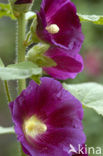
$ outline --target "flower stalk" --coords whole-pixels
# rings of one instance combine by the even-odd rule
[[[17,17],[17,63],[19,63],[25,61],[25,55],[26,47],[24,43],[25,37],[26,28],[25,13],[21,13],[20,16]],[[19,95],[22,91],[22,90],[26,88],[26,80],[25,79],[23,80],[18,80],[18,93]],[[24,152],[22,151],[22,147],[21,149],[21,156],[25,156]]]
[[[25,31],[26,28],[25,15],[24,13],[21,13],[20,16],[17,17],[18,26],[17,29],[17,63],[23,62],[25,59],[25,52],[26,48],[24,44],[25,37],[25,33],[26,29]],[[18,94],[20,94],[22,90],[26,88],[26,81],[24,80],[18,80]]]

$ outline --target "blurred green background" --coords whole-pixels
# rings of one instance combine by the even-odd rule
[[[66,80],[67,83],[79,83],[91,81],[99,82],[99,83],[103,84],[103,31],[103,26],[100,26],[89,23],[83,23],[82,25],[82,29],[84,33],[85,37],[85,40],[82,48],[81,53],[84,58],[84,62],[85,66],[84,71],[80,74],[79,74],[75,80]],[[1,19],[0,20],[0,56],[6,65],[12,63],[14,63],[16,54],[15,51],[16,47],[15,43],[16,33],[16,21],[13,21],[9,18],[5,17]],[[91,147],[91,146],[96,147],[102,147],[102,153],[103,151],[103,118],[95,113],[94,111],[87,109],[84,112],[84,122],[83,120],[84,128],[85,132],[87,136],[87,145]],[[71,0],[76,4],[78,12],[84,14],[94,14],[103,15],[103,0]],[[19,154],[19,150],[15,135],[2,135],[4,136],[0,136],[0,156],[18,156]],[[5,127],[13,125],[12,124],[7,102],[3,87],[3,84],[0,80],[0,125],[1,125]],[[10,89],[12,93],[12,96],[15,97],[16,95],[16,83],[14,82],[9,82]],[[40,0],[36,0],[33,9],[38,10],[40,5]],[[7,0],[0,0],[0,2],[7,3]]]

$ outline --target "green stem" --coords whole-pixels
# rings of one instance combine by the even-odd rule
[[[25,18],[25,14],[23,13],[22,12],[18,18],[17,17],[18,25],[18,32],[17,36],[18,34],[17,43],[18,43],[17,48],[17,63],[19,63],[25,61],[25,52],[26,48],[24,44],[25,37],[26,25]],[[26,88],[26,81],[24,80],[19,80],[18,83],[18,94],[20,94],[22,90]]]
[[[17,37],[17,63],[19,63],[25,61],[25,57],[26,47],[24,43],[25,39],[26,25],[25,14],[23,13],[22,12],[18,18],[17,19],[18,23],[18,27],[17,31],[18,29],[17,35],[18,39]],[[19,95],[22,91],[22,90],[26,88],[26,80],[18,80],[18,93]],[[22,152],[22,147],[21,150],[21,156],[24,156],[25,155],[23,151]]]
[[[6,93],[8,100],[8,102],[11,102],[11,98],[9,92],[8,82],[5,80],[4,83]]]

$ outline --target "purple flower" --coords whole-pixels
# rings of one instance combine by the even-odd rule
[[[17,4],[21,4],[32,3],[32,0],[18,0],[14,3]]]
[[[71,50],[75,48],[78,53],[80,50],[81,46],[84,39],[84,37],[81,31],[81,26],[79,18],[76,13],[76,9],[74,4],[68,0],[42,0],[41,8],[39,13],[37,13],[38,17],[37,34],[41,40],[47,41],[48,42],[59,47]]]
[[[16,100],[10,103],[9,106],[12,114],[12,118],[15,126],[15,131],[17,135],[17,139],[21,144],[25,153],[31,156],[72,156],[73,154],[69,152],[71,143],[74,146],[77,151],[78,149],[78,144],[82,145],[84,144],[86,139],[85,135],[83,131],[82,123],[83,115],[83,109],[81,104],[78,100],[62,87],[62,85],[58,81],[51,78],[48,78],[44,77],[46,78],[41,78],[41,84],[39,85],[37,84],[33,81],[31,81],[28,87],[22,92],[20,96],[16,98]]]
[[[77,51],[68,50],[68,51],[64,49],[53,47],[55,48],[50,48],[46,53],[46,55],[53,59],[56,63],[57,65],[53,67],[50,67],[46,68],[48,67],[43,68],[45,72],[52,76],[53,77],[58,79],[63,80],[70,78],[72,78],[72,79],[76,77],[77,74],[83,70],[83,61],[81,56],[77,53],[75,52]]]

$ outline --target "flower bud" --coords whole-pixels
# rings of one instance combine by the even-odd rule
[[[26,57],[32,58],[36,56],[37,55],[42,55],[43,54],[49,49],[50,45],[45,43],[38,43],[38,44],[32,47],[28,52]]]
[[[17,4],[21,4],[32,3],[32,0],[18,0],[14,3]]]
[[[15,16],[19,14],[20,13],[24,13],[30,10],[30,9],[32,5],[34,0],[10,0],[11,5]]]
[[[34,46],[34,47],[29,50],[25,58],[27,61],[30,61],[36,64],[40,67],[47,67],[56,66],[56,64],[54,60],[53,60],[49,57],[45,56],[45,52],[47,51],[50,46],[50,45],[44,43],[40,43]]]
[[[31,35],[32,41],[36,43],[40,42],[40,40],[36,33],[37,25],[38,25],[37,18],[37,14],[35,14],[33,21],[31,25],[30,31],[31,29]]]

